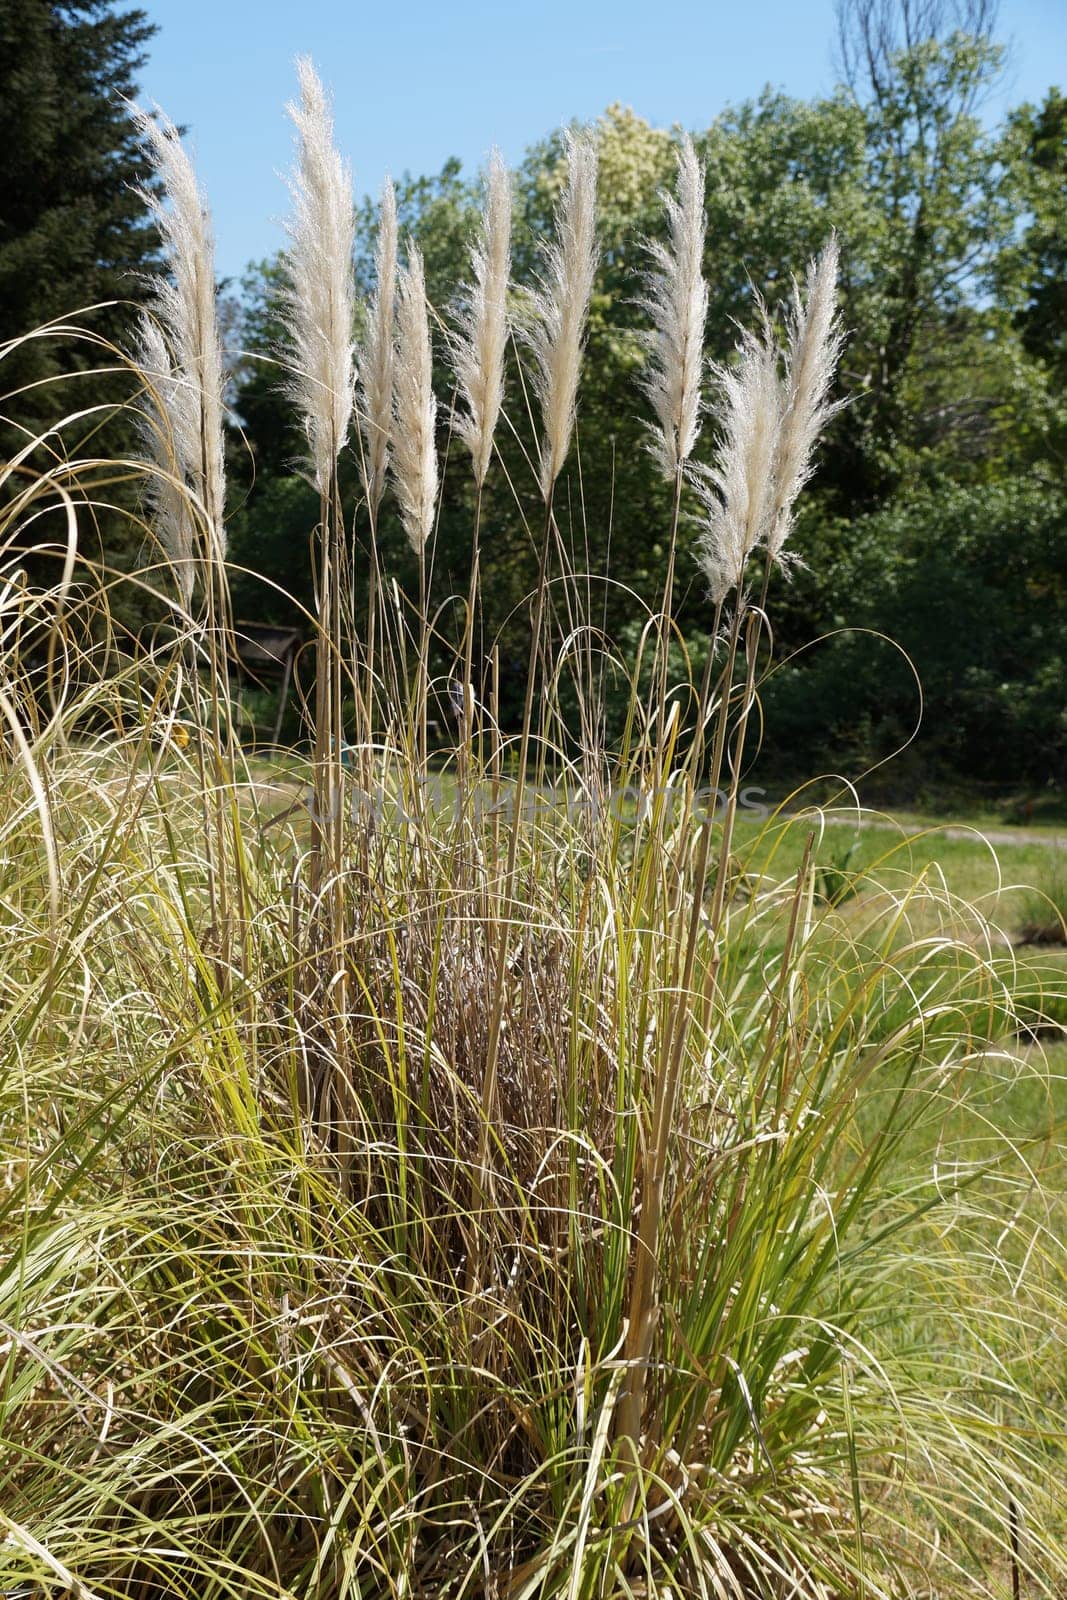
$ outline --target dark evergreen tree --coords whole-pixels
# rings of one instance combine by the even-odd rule
[[[113,0],[0,0],[0,140],[4,169],[0,198],[0,344],[16,339],[51,320],[78,312],[77,323],[119,344],[127,343],[132,317],[129,302],[143,298],[142,274],[152,265],[156,239],[134,187],[151,176],[129,107],[146,44],[156,30],[141,9],[118,9]],[[33,339],[8,352],[0,370],[0,409],[3,449],[74,408],[71,395],[46,380],[73,371],[87,372],[106,363],[100,351],[68,336]],[[75,403],[80,407],[122,398],[124,385],[107,376],[80,382]],[[114,302],[87,315],[84,308]],[[107,441],[113,448],[117,431],[112,427]]]
[[[1053,87],[1040,109],[1026,108],[1016,119],[1026,138],[1025,154],[1029,164],[1027,191],[1031,219],[1021,244],[1025,300],[1017,318],[1028,350],[1051,365],[1061,382],[1067,378],[1067,95]]]

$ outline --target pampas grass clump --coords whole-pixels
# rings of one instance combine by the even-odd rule
[[[1015,1046],[1014,964],[988,918],[882,835],[856,895],[831,907],[817,895],[816,842],[827,820],[800,795],[758,824],[738,819],[771,602],[767,586],[834,399],[836,245],[816,261],[781,322],[765,310],[717,378],[711,466],[692,463],[701,413],[701,172],[686,144],[647,296],[654,448],[674,487],[671,559],[683,494],[702,505],[710,648],[702,682],[671,665],[671,582],[646,631],[661,643],[654,678],[602,636],[607,669],[632,684],[623,736],[607,749],[585,643],[597,630],[591,575],[576,576],[552,500],[569,453],[595,259],[595,145],[567,135],[568,175],[533,302],[532,361],[543,435],[520,501],[543,501],[544,528],[521,732],[502,726],[495,641],[487,641],[489,693],[470,684],[480,510],[499,424],[508,246],[506,175],[495,161],[455,343],[463,503],[474,502],[460,725],[428,763],[429,641],[462,606],[430,559],[439,497],[431,339],[422,255],[410,245],[394,308],[395,212],[386,190],[363,359],[364,504],[348,507],[338,458],[350,432],[353,374],[350,192],[321,84],[302,62],[287,354],[317,482],[314,755],[247,764],[233,739],[222,646],[202,682],[200,620],[91,677],[80,641],[108,628],[112,575],[75,601],[70,580],[34,590],[23,566],[39,509],[61,500],[73,534],[109,464],[60,462],[0,505],[0,1014],[6,1050],[0,1090],[0,1592],[147,1600],[881,1600],[1067,1594],[1062,1477],[1064,1220],[1043,1063]],[[174,281],[139,334],[155,441],[158,529],[177,561],[222,508],[212,408],[220,401],[203,205],[169,131],[152,136],[173,184]],[[417,611],[375,538],[388,439],[389,466],[420,573]],[[354,624],[351,579],[365,516],[382,576],[365,633]],[[522,805],[527,777],[552,761],[559,780],[547,804]],[[765,581],[754,597],[747,567],[762,555]],[[170,737],[191,710],[197,738]]]

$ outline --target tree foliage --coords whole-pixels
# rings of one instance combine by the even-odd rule
[[[898,632],[929,676],[931,702],[948,721],[937,759],[988,774],[1007,748],[976,733],[983,717],[1017,730],[1052,712],[1047,680],[990,617],[983,665],[971,661],[965,693],[951,688],[964,670],[946,640],[972,637],[979,596],[1000,591],[987,566],[999,539],[1014,543],[1020,589],[1007,607],[1017,638],[1042,631],[1035,609],[1060,588],[1063,504],[1054,494],[1038,507],[1065,400],[1065,100],[1054,90],[1042,108],[1021,107],[998,129],[981,120],[981,104],[1002,66],[990,0],[843,0],[839,23],[844,86],[807,102],[773,91],[725,111],[694,138],[707,167],[708,359],[725,361],[758,296],[774,306],[833,227],[841,240],[843,314],[848,333],[841,383],[851,402],[833,424],[798,541],[808,565],[774,598],[780,648],[801,653],[774,685],[787,763],[817,743],[831,759],[849,719],[830,691],[814,697],[823,726],[819,737],[792,708],[790,684],[851,667],[857,640],[820,655],[809,647],[824,630],[855,624]],[[621,105],[599,118],[601,264],[592,306],[575,453],[556,504],[574,568],[594,575],[596,619],[614,639],[639,633],[642,601],[654,603],[663,563],[667,492],[645,450],[637,295],[647,239],[663,237],[662,191],[671,179],[679,131],[654,127]],[[527,393],[515,359],[508,377],[508,425],[497,440],[502,462],[487,484],[482,558],[487,598],[486,635],[500,644],[506,717],[533,574],[537,491],[530,467],[534,437]],[[245,364],[237,398],[257,474],[237,519],[245,560],[306,595],[306,557],[296,530],[312,526],[311,500],[291,478],[299,443],[271,366]],[[462,279],[480,190],[450,161],[435,178],[406,178],[397,186],[401,227],[424,251],[431,300],[443,329]],[[532,146],[515,176],[515,276],[520,287],[534,281],[562,179],[562,137]],[[470,556],[471,494],[461,459],[443,439],[446,467],[434,559],[434,588],[442,598],[464,592]],[[872,759],[890,725],[903,737],[912,678],[892,671],[893,694],[853,719],[841,758]],[[246,281],[243,343],[264,353],[273,348],[280,261],[262,264]],[[676,617],[698,658],[708,613],[695,565],[682,556]],[[388,502],[379,530],[386,566],[411,582],[403,541]],[[376,210],[369,201],[360,211],[357,280],[369,289]],[[926,545],[940,575],[935,618],[916,577]],[[1055,738],[1029,761],[1035,777],[1060,770]],[[440,367],[439,394],[448,397],[449,373]],[[450,610],[444,607],[440,641],[448,641]]]
[[[766,691],[767,753],[772,770],[779,750],[801,750],[831,770],[857,773],[910,744],[909,754],[890,774],[897,782],[958,777],[995,784],[1062,785],[1067,778],[1067,716],[1062,688],[1067,665],[1067,498],[1031,475],[980,487],[943,484],[910,492],[864,517],[821,530],[824,549],[832,557],[837,608],[821,615],[823,639],[776,671]]]
[[[972,635],[979,594],[997,588],[986,569],[968,590],[972,546],[943,541],[969,517],[1028,563],[1012,625],[1027,638],[1062,578],[1056,532],[1066,514],[1056,490],[1067,448],[1067,100],[1058,88],[992,126],[981,110],[1002,66],[994,0],[840,0],[838,53],[842,82],[834,93],[804,101],[773,90],[724,111],[693,137],[707,168],[708,360],[725,361],[758,296],[773,307],[834,228],[841,244],[843,317],[848,333],[840,386],[850,400],[829,431],[798,542],[806,563],[774,599],[780,649],[802,652],[771,693],[786,708],[794,675],[814,674],[819,633],[861,621],[920,644],[933,698],[954,720],[942,753],[948,762],[984,771],[979,738],[946,685],[959,669],[948,640]],[[0,337],[9,338],[88,303],[137,299],[155,241],[131,186],[146,180],[145,160],[125,104],[153,26],[114,0],[0,0],[0,132],[5,138],[7,181],[0,214]],[[657,127],[616,104],[598,118],[601,262],[592,303],[575,447],[556,502],[570,564],[589,573],[592,612],[611,638],[635,637],[662,576],[668,493],[646,451],[638,295],[648,241],[663,238],[663,200],[682,130]],[[312,600],[309,542],[317,504],[300,466],[306,444],[285,394],[278,359],[283,256],[249,267],[235,314],[230,525],[238,615],[281,619]],[[483,501],[484,639],[499,646],[505,719],[524,651],[525,603],[536,569],[535,427],[519,358],[510,352],[506,417]],[[406,176],[396,186],[401,232],[421,248],[438,336],[436,385],[447,424],[451,383],[443,352],[480,199],[480,182],[451,160],[434,177]],[[472,489],[463,456],[442,427],[443,485],[430,579],[439,601],[438,666],[445,673],[469,572]],[[531,147],[514,176],[516,297],[535,282],[563,176],[563,139],[557,133]],[[93,359],[86,347],[47,338],[26,343],[6,365],[10,385],[33,384],[17,407],[24,426],[51,415],[49,378]],[[1026,651],[997,656],[998,692],[973,690],[969,704],[1007,729],[1029,704],[1053,715]],[[708,613],[695,564],[682,551],[676,605],[677,623],[698,658]],[[950,546],[955,554],[939,580],[945,611],[922,636],[923,596],[904,581],[927,539],[932,563]],[[382,564],[404,594],[415,571],[389,496],[378,528]],[[369,566],[355,453],[340,462],[361,593]],[[361,300],[372,285],[377,206],[368,199],[358,210],[355,273]],[[133,319],[125,303],[93,312],[92,327],[121,344]],[[815,735],[783,709],[787,757]],[[114,382],[87,376],[86,403],[120,397]],[[854,723],[851,745],[877,745],[872,723]],[[823,694],[824,747],[832,753],[835,719]],[[1059,768],[1030,742],[1034,775]],[[706,427],[697,450],[706,456],[715,441]],[[854,644],[823,655],[839,666]]]
[[[4,152],[4,186],[0,209],[0,341],[16,339],[48,322],[80,311],[79,324],[120,345],[128,341],[131,301],[143,298],[142,275],[153,265],[155,237],[134,187],[150,180],[150,170],[128,105],[146,45],[156,30],[142,10],[121,8],[111,0],[0,0],[0,145]],[[36,338],[23,344],[5,363],[5,391],[22,389],[17,406],[19,428],[32,428],[64,411],[46,381],[65,372],[107,365],[106,357],[67,338]],[[97,379],[78,389],[81,407],[117,397],[116,384]],[[4,445],[10,448],[19,431],[4,428]]]

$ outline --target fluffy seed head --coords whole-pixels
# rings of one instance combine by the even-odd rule
[[[184,607],[190,608],[195,580],[195,535],[192,505],[184,489],[185,471],[178,455],[177,439],[190,430],[192,387],[176,380],[167,344],[158,324],[149,314],[142,314],[138,328],[137,361],[149,384],[139,404],[140,432],[149,457],[157,469],[149,481],[149,496],[154,512],[154,522],[161,544],[174,569]]]
[[[334,146],[332,114],[326,93],[308,57],[297,60],[300,100],[286,107],[297,131],[297,164],[289,185],[295,214],[288,226],[290,242],[285,316],[293,374],[288,390],[303,414],[316,484],[325,492],[347,434],[353,404],[354,370],[352,261],[354,218],[350,170]]]
[[[698,556],[716,604],[742,583],[747,559],[758,542],[766,537],[775,502],[774,468],[782,416],[782,389],[779,373],[779,350],[770,321],[763,312],[759,334],[743,333],[735,365],[715,368],[721,396],[713,409],[720,427],[720,440],[713,465],[692,468],[689,476],[704,511],[703,525],[698,542]]]
[[[482,486],[490,463],[493,438],[503,399],[505,357],[507,337],[507,296],[510,271],[511,189],[509,173],[497,149],[490,156],[485,207],[472,251],[473,280],[457,308],[457,331],[450,340],[450,355],[462,405],[454,414],[455,427],[471,452],[475,481]]]
[[[688,136],[678,154],[676,194],[663,196],[669,227],[669,244],[648,243],[654,266],[648,275],[646,292],[639,302],[652,321],[653,330],[644,336],[650,359],[641,385],[652,406],[655,420],[649,424],[652,454],[666,477],[671,478],[690,457],[700,430],[701,392],[704,334],[708,303],[708,289],[702,273],[706,221],[704,210],[705,173]]]
[[[161,482],[154,493],[161,516],[161,536],[174,559],[180,561],[179,582],[187,602],[193,587],[194,535],[189,505],[179,516],[180,483],[199,506],[206,530],[207,560],[225,557],[223,418],[224,369],[218,329],[211,228],[207,206],[175,126],[157,109],[155,116],[136,110],[137,126],[149,149],[161,192],[140,191],[159,232],[169,277],[154,280],[151,311],[142,315],[138,332],[140,358],[166,413],[165,420],[151,395],[146,403],[146,437],[159,467],[173,479],[169,488]]]
[[[376,515],[385,487],[392,419],[397,253],[397,218],[395,188],[388,178],[382,188],[376,256],[375,288],[368,310],[368,328],[360,359],[360,373],[363,405],[361,423],[364,440],[363,474],[365,490],[372,517]]]
[[[845,402],[830,402],[829,395],[844,336],[836,312],[836,286],[838,267],[838,243],[833,235],[819,257],[808,265],[806,295],[794,281],[792,301],[786,320],[786,365],[782,422],[775,465],[775,496],[767,531],[767,548],[772,559],[778,559],[793,526],[793,509],[799,493],[811,475],[814,448],[826,424]]]
[[[437,495],[437,465],[435,441],[436,403],[432,388],[432,351],[425,288],[423,259],[416,245],[408,246],[408,265],[398,273],[397,330],[395,369],[393,448],[393,475],[407,537],[416,553],[423,551],[432,529]]]
[[[547,500],[568,453],[574,420],[578,379],[589,304],[597,262],[595,225],[597,153],[592,133],[575,134],[568,130],[565,135],[567,179],[555,216],[555,239],[545,247],[543,270],[538,287],[531,293],[529,323],[526,334],[533,358],[533,384],[542,408],[543,428],[540,464],[540,487]]]

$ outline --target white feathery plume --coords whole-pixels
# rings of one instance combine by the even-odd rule
[[[827,422],[843,407],[844,401],[830,402],[829,395],[844,336],[836,312],[836,287],[839,251],[836,236],[832,235],[818,259],[809,262],[805,297],[794,280],[792,301],[786,320],[786,366],[783,413],[775,465],[775,497],[765,536],[770,559],[781,559],[781,551],[793,528],[793,508],[800,491],[811,476],[813,450]]]
[[[376,281],[368,312],[367,334],[360,355],[360,376],[363,404],[361,426],[364,439],[363,473],[365,490],[371,515],[375,516],[383,496],[388,466],[392,419],[397,251],[397,216],[395,187],[388,177],[382,188],[376,255]]]
[[[156,496],[163,516],[162,536],[182,567],[178,578],[186,601],[191,594],[193,578],[193,535],[188,506],[183,517],[177,515],[178,481],[195,497],[205,518],[210,544],[208,559],[225,557],[223,413],[224,369],[218,327],[212,237],[208,208],[176,128],[157,108],[154,116],[136,108],[134,118],[147,145],[162,192],[139,191],[159,231],[169,277],[153,280],[153,305],[140,319],[140,356],[167,412],[167,430],[151,426],[152,401],[146,407],[156,461],[176,482]],[[174,448],[161,457],[158,448],[165,439]]]
[[[568,453],[575,416],[576,396],[589,302],[596,270],[596,201],[597,151],[594,136],[588,132],[576,135],[568,129],[564,137],[568,178],[555,214],[555,240],[545,247],[543,272],[537,289],[530,294],[530,317],[526,335],[533,356],[533,384],[542,408],[543,432],[540,463],[540,487],[547,500]]]
[[[704,207],[705,173],[688,135],[678,153],[676,193],[663,195],[669,227],[669,244],[650,241],[647,246],[655,267],[648,275],[646,294],[637,302],[650,317],[654,329],[643,336],[650,355],[648,370],[639,383],[652,405],[655,420],[649,423],[652,454],[664,475],[671,479],[691,455],[700,429],[704,334],[708,305],[708,289],[702,273],[706,221]]]
[[[417,554],[423,550],[432,530],[437,496],[437,464],[435,438],[436,402],[432,387],[432,352],[425,287],[424,265],[420,250],[412,243],[408,248],[408,265],[398,273],[397,332],[394,392],[394,422],[392,440],[392,469],[407,538]]]
[[[733,588],[741,585],[749,555],[767,532],[775,501],[774,471],[782,416],[782,389],[779,373],[779,351],[772,327],[764,310],[760,333],[744,332],[739,343],[737,364],[714,369],[722,392],[714,410],[722,432],[713,465],[693,467],[688,475],[704,509],[703,525],[698,541],[698,558],[708,580],[713,601],[720,603]]]
[[[185,472],[177,451],[177,439],[195,429],[195,418],[191,416],[193,390],[176,379],[165,340],[157,322],[144,312],[139,322],[137,361],[150,385],[139,402],[141,435],[150,457],[158,469],[149,482],[149,497],[154,509],[154,524],[163,548],[174,569],[183,604],[189,610],[195,581],[195,537],[191,505],[183,488]]]
[[[454,413],[455,428],[471,452],[476,485],[482,487],[490,464],[493,438],[503,400],[505,355],[508,332],[507,297],[510,272],[511,198],[510,176],[498,150],[492,150],[489,161],[486,200],[479,231],[472,247],[473,284],[467,289],[457,310],[458,329],[448,342],[458,390],[465,406]]]
[[[290,241],[285,318],[293,372],[288,391],[303,413],[316,483],[322,493],[329,486],[337,456],[345,443],[352,411],[355,374],[353,333],[354,301],[352,262],[354,219],[350,170],[334,146],[331,103],[308,57],[296,60],[301,100],[286,107],[297,131],[297,164],[289,186],[296,214],[288,226]]]

